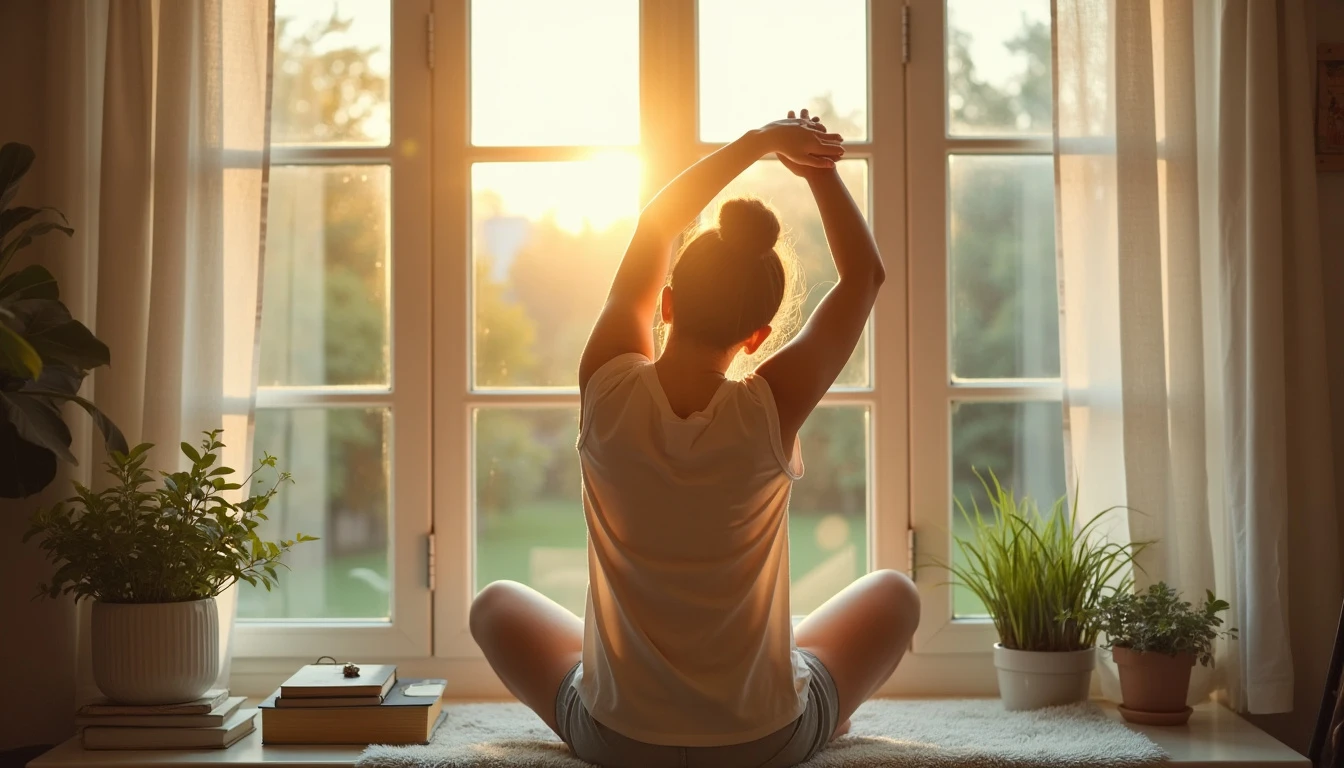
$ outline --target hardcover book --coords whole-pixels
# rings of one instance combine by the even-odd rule
[[[385,696],[395,681],[395,665],[361,665],[358,677],[345,677],[341,664],[310,664],[301,668],[282,684],[279,695],[284,698],[327,698],[349,696]]]
[[[160,727],[195,728],[210,728],[222,726],[240,707],[246,698],[240,696],[227,698],[213,710],[205,714],[141,714],[119,715],[78,715],[75,722],[76,726]]]
[[[256,709],[240,709],[220,726],[208,728],[152,727],[116,727],[92,726],[82,729],[81,740],[84,748],[90,750],[132,750],[226,748],[237,742],[255,729]]]
[[[277,695],[273,695],[261,704],[263,744],[422,744],[428,741],[440,717],[444,684],[443,680],[410,680],[399,682],[388,694],[382,703],[375,706],[312,708],[286,708],[276,706]]]
[[[80,708],[78,715],[196,715],[209,714],[228,698],[228,691],[224,689],[212,689],[196,700],[177,704],[159,705],[130,705],[116,704],[103,699]]]

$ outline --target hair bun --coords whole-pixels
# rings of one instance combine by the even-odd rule
[[[777,242],[781,232],[781,225],[774,211],[761,200],[754,198],[738,198],[724,202],[718,213],[718,227],[721,239],[730,246],[741,249],[753,255],[762,253],[773,248]]]

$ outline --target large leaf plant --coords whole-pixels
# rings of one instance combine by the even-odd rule
[[[61,212],[51,207],[10,206],[36,155],[26,144],[8,143],[0,148],[0,498],[22,498],[41,491],[54,479],[59,461],[77,463],[71,449],[72,435],[62,415],[62,404],[73,402],[91,415],[109,449],[126,453],[128,444],[119,429],[91,402],[77,395],[90,370],[110,363],[109,349],[85,326],[73,317],[61,300],[56,279],[38,263],[11,269],[16,254],[44,235],[57,231],[69,236],[74,232]]]

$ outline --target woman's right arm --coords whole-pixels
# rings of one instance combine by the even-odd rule
[[[839,279],[820,303],[796,337],[758,367],[756,374],[768,381],[776,403],[785,450],[790,450],[797,432],[846,364],[862,333],[885,277],[885,269],[868,225],[835,169],[800,168],[783,160],[790,169],[807,181],[817,204]]]

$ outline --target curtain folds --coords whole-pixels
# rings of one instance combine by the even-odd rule
[[[1140,587],[1164,579],[1196,602],[1210,588],[1233,603],[1230,620],[1242,637],[1220,651],[1219,681],[1207,670],[1197,670],[1192,700],[1222,685],[1235,708],[1256,713],[1285,712],[1293,707],[1294,667],[1289,632],[1290,519],[1311,519],[1313,534],[1335,542],[1320,256],[1312,163],[1308,9],[1303,0],[1054,0],[1056,31],[1054,58],[1058,250],[1067,456],[1083,510],[1125,505],[1107,529],[1119,539],[1156,542],[1138,558]],[[1113,697],[1118,690],[1113,677],[1103,673],[1104,689]]]
[[[171,469],[180,459],[178,443],[198,441],[201,431],[224,427],[225,463],[240,469],[249,465],[259,303],[258,279],[264,244],[273,12],[272,0],[61,0],[43,4],[49,61],[43,119],[50,140],[38,143],[39,160],[34,169],[46,201],[63,208],[78,231],[73,240],[49,244],[72,310],[111,348],[112,365],[93,374],[90,396],[121,427],[130,442],[156,443],[151,465]],[[102,445],[83,423],[76,433],[77,479],[99,481]],[[96,695],[89,662],[87,605],[79,614],[77,703]],[[236,604],[232,590],[219,598],[225,679]]]

